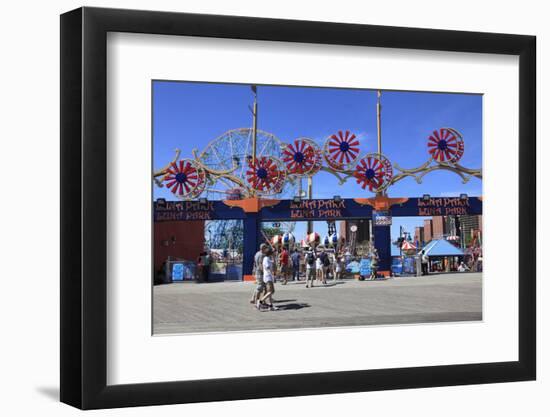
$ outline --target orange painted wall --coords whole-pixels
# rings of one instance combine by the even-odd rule
[[[164,261],[170,256],[181,258],[186,260],[195,261],[203,250],[205,241],[204,236],[204,221],[175,221],[173,222],[160,222],[154,223],[154,254],[155,272],[159,269]]]

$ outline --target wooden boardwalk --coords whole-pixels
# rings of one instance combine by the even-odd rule
[[[248,302],[255,285],[247,282],[232,282],[197,284],[193,283],[177,283],[154,287],[153,310],[154,334],[236,331],[376,325],[482,320],[482,281],[480,273],[435,275],[424,277],[396,278],[383,281],[364,281],[344,280],[308,289],[303,282],[291,282],[285,286],[277,283],[275,298],[279,311],[259,312]]]

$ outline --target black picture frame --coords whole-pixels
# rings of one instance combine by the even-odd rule
[[[61,15],[61,364],[61,401],[79,408],[89,409],[291,396],[533,380],[536,376],[536,148],[535,144],[536,74],[536,38],[531,36],[349,24],[145,11],[93,8],[85,7]],[[312,43],[515,55],[519,57],[519,266],[519,361],[389,369],[264,376],[107,386],[106,382],[107,368],[107,287],[106,283],[107,181],[106,41],[108,32],[121,32]]]

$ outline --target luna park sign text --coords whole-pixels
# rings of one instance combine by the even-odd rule
[[[457,197],[450,198],[446,197],[441,197],[439,198],[431,198],[425,201],[421,198],[417,198],[418,216],[434,216],[457,215],[468,215],[470,205],[468,199],[464,199]]]

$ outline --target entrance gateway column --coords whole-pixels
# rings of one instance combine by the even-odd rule
[[[380,272],[389,274],[391,270],[391,237],[390,226],[373,226],[374,230],[374,245],[377,250],[379,258],[378,264],[378,268]]]
[[[254,281],[255,279],[253,274],[254,258],[255,254],[259,248],[259,246],[262,242],[261,232],[261,228],[259,220],[258,213],[246,213],[246,217],[243,221],[243,234],[245,237],[243,247],[243,281]]]

